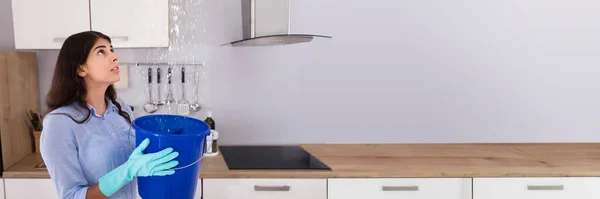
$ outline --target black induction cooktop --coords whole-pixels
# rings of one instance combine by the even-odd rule
[[[313,170],[331,170],[329,167],[299,146],[219,146],[219,149],[222,154],[229,169],[234,170],[242,169],[247,170],[274,169],[283,170],[290,169]]]

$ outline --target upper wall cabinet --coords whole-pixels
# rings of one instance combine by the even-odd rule
[[[72,34],[90,29],[89,10],[89,2],[84,0],[13,0],[12,3],[14,31],[15,45],[16,49],[59,49],[66,38]]]
[[[113,46],[117,48],[121,47],[126,48],[159,47],[168,47],[169,43],[169,9],[168,0],[92,0],[90,1],[91,19],[91,29],[97,31],[101,32],[111,37]]]
[[[75,33],[90,30],[99,31],[111,37],[113,46],[117,48],[169,47],[169,0],[130,0],[126,1],[114,0],[24,0],[12,1],[15,44],[16,49],[59,49],[66,38]]]

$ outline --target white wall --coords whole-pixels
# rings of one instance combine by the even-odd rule
[[[148,61],[206,61],[206,76],[202,97],[214,113],[223,144],[269,144],[365,142],[375,143],[388,142],[587,142],[600,140],[600,72],[598,55],[600,51],[600,25],[593,20],[600,17],[600,2],[586,0],[479,1],[471,0],[446,1],[332,0],[292,1],[292,27],[294,32],[332,35],[332,40],[317,39],[313,43],[274,47],[234,48],[217,45],[241,38],[240,7],[238,0],[224,1],[213,0],[195,1],[174,1],[173,14],[177,19],[179,34],[174,30],[171,49],[117,50],[123,62]],[[42,95],[47,92],[57,51],[39,51]],[[144,90],[136,88],[119,93],[133,104],[145,102],[140,94]],[[5,32],[0,37],[6,39]]]
[[[223,140],[233,143],[374,142],[583,142],[600,140],[600,62],[600,25],[593,20],[600,17],[600,2],[587,0],[565,1],[550,0],[518,1],[486,1],[464,0],[453,1],[323,0],[293,1],[292,21],[296,31],[332,35],[335,39],[304,45],[233,50],[238,64],[220,66],[214,76],[214,101],[224,131]]]

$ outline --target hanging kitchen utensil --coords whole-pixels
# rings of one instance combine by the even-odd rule
[[[158,98],[157,105],[164,105],[165,103],[166,102],[162,100],[161,91],[161,87],[160,89],[161,83],[161,68],[157,68],[157,93]]]
[[[169,108],[169,112],[171,112],[173,107],[172,107],[176,102],[173,96],[172,85],[172,68],[170,67],[169,66],[167,75],[168,79],[167,96],[165,101],[165,105]]]
[[[185,66],[182,66],[181,72],[182,71],[181,81],[182,93],[182,97],[179,102],[178,109],[178,113],[181,115],[189,115],[190,111],[190,104],[187,102],[185,94],[186,93],[185,84]]]
[[[190,106],[190,110],[194,112],[201,110],[201,106],[199,102],[198,95],[199,74],[198,70],[198,66],[193,66],[195,67],[194,76],[194,80],[193,85],[194,83],[193,96],[195,101]]]
[[[151,87],[152,81],[152,69],[150,66],[148,69],[148,83],[147,87],[148,93],[148,100],[144,107],[145,112],[150,113],[150,114],[155,112],[158,110],[157,103],[157,102],[152,99],[152,91]]]

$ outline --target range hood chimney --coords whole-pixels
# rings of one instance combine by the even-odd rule
[[[242,0],[242,9],[243,39],[225,44],[221,46],[229,45],[234,46],[263,46],[280,45],[310,42],[316,37],[325,38],[332,38],[331,36],[293,33],[291,32],[290,15],[290,0]]]

